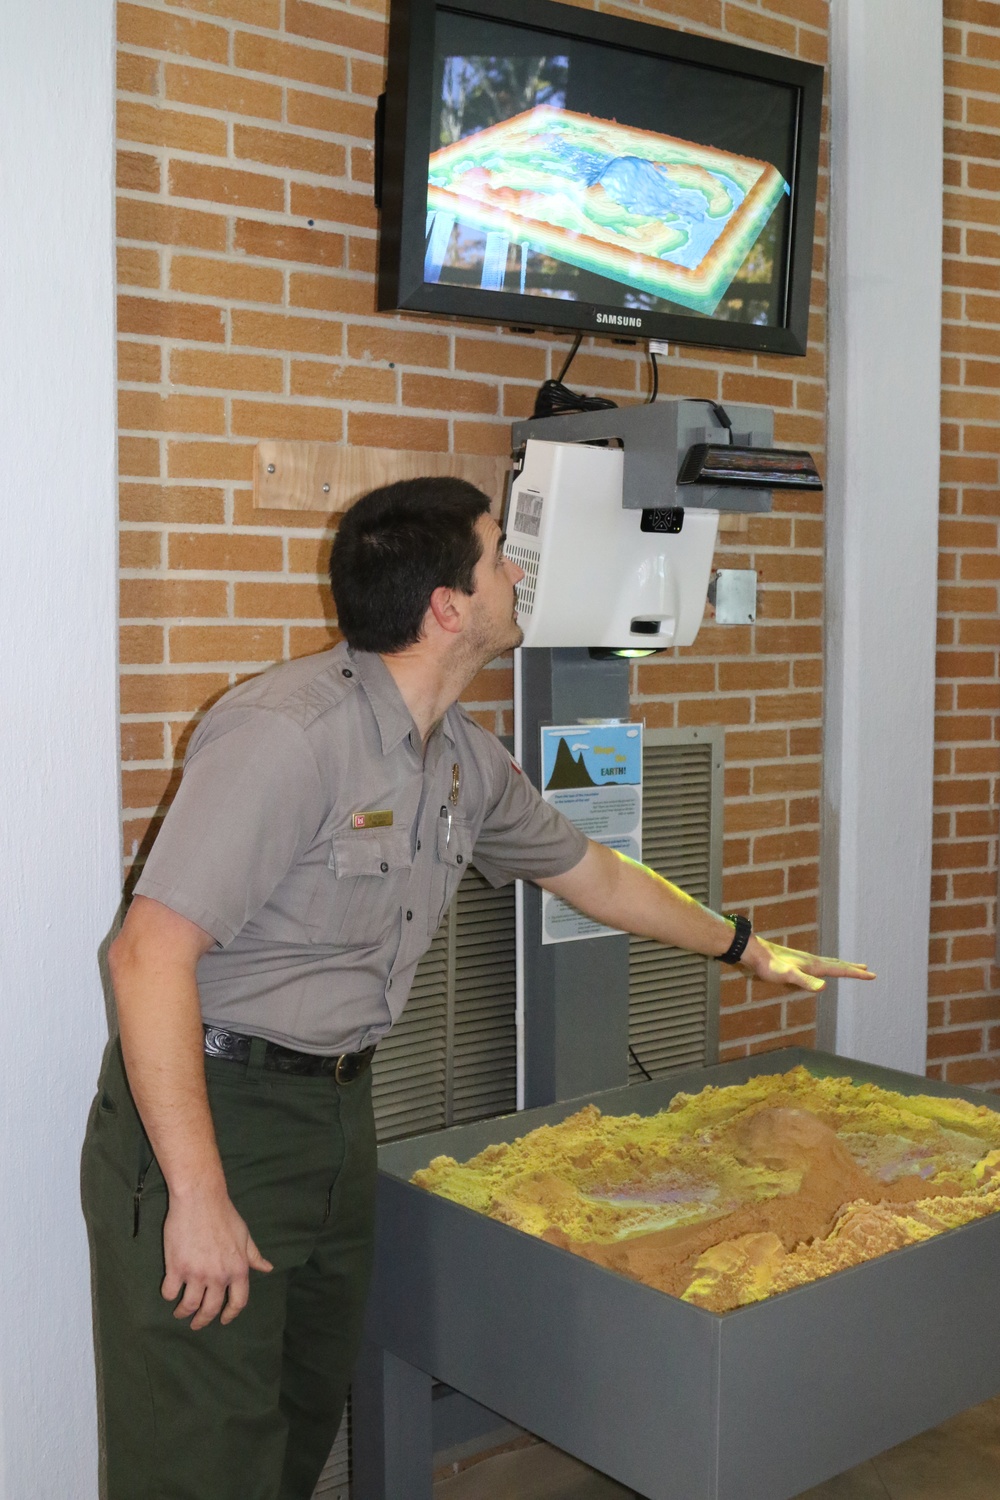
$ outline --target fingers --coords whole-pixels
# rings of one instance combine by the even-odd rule
[[[755,963],[749,966],[761,978],[775,982],[795,983],[798,987],[813,989],[823,987],[803,984],[801,978],[790,978],[793,972],[800,976],[810,976],[815,979],[844,978],[855,980],[873,980],[878,976],[866,965],[829,957],[818,956],[804,951],[792,949],[761,939],[760,944],[766,956],[766,964]]]
[[[226,1282],[208,1282],[193,1278],[184,1284],[184,1294],[173,1311],[174,1318],[181,1320],[191,1319],[191,1329],[197,1331],[206,1326],[221,1314],[221,1324],[231,1323],[245,1307],[249,1299],[249,1274],[245,1271],[234,1275]],[[175,1300],[180,1289],[175,1276],[167,1276],[161,1287],[161,1295],[168,1301]]]
[[[760,940],[752,963],[748,966],[758,979],[771,983],[780,984],[814,993],[821,991],[825,986],[822,965],[823,961],[814,959],[812,955]]]
[[[766,971],[757,970],[757,977],[772,983],[782,984],[815,993],[825,988],[825,980],[810,970],[806,965],[794,962],[790,952],[786,950],[770,954],[770,962]]]
[[[825,980],[812,976],[797,969],[793,969],[778,976],[782,983],[814,993],[825,989]]]
[[[234,1279],[230,1282],[226,1306],[222,1312],[220,1321],[222,1325],[226,1325],[233,1321],[246,1306],[249,1299],[249,1276],[245,1275]]]
[[[168,1269],[167,1273],[161,1286],[161,1296],[166,1300],[172,1302],[179,1297],[183,1284],[183,1279],[173,1270]]]
[[[825,978],[859,980],[873,980],[877,977],[875,973],[862,966],[850,965],[822,960],[800,965],[811,974]]]
[[[248,1235],[247,1244],[248,1259],[250,1268],[265,1273],[273,1270],[273,1265],[261,1253],[252,1239]]]
[[[782,949],[802,967],[808,966],[810,972],[820,971],[829,977],[847,977],[863,979],[873,979],[877,975],[865,964],[843,960],[839,958],[820,956],[797,950]]]
[[[260,1251],[227,1194],[211,1194],[180,1197],[169,1205],[163,1231],[163,1241],[166,1273],[161,1284],[161,1296],[174,1304],[173,1315],[177,1320],[189,1320],[192,1331],[202,1330],[218,1317],[222,1324],[231,1323],[248,1304],[250,1271],[269,1273],[274,1267]]]
[[[266,1273],[273,1270],[273,1265],[261,1253],[248,1235],[245,1264],[222,1280],[194,1276],[186,1277],[183,1272],[173,1269],[169,1270],[161,1286],[161,1296],[168,1301],[175,1301],[184,1292],[172,1315],[179,1320],[191,1319],[191,1330],[197,1331],[205,1327],[218,1316],[222,1325],[230,1324],[245,1308],[249,1300],[249,1269]]]
[[[193,1331],[197,1331],[203,1328],[213,1321],[221,1312],[225,1302],[225,1288],[214,1287],[206,1290],[201,1302],[192,1319],[190,1326]],[[174,1317],[183,1317],[182,1304],[174,1313]]]
[[[180,1319],[192,1318],[200,1309],[203,1301],[208,1294],[209,1288],[207,1282],[193,1277],[183,1283],[183,1295],[174,1310],[173,1317]],[[166,1300],[174,1300],[178,1292],[169,1295],[167,1290],[168,1282],[175,1283],[181,1279],[179,1273],[174,1273],[173,1277],[166,1277],[160,1292]]]

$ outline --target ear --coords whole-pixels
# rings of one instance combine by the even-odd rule
[[[428,613],[440,629],[449,634],[459,634],[464,627],[464,612],[461,607],[462,596],[452,589],[444,586],[439,586],[430,595]]]

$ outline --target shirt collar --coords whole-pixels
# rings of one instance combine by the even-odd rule
[[[348,648],[347,653],[369,701],[379,732],[383,755],[388,755],[413,732],[415,746],[419,746],[419,736],[411,714],[402,697],[392,675],[378,654],[352,650]],[[441,733],[454,745],[454,736],[446,714],[440,724],[436,726],[428,740],[428,752],[433,748]]]

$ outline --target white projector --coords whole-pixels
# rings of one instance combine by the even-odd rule
[[[622,449],[528,439],[522,469],[512,480],[506,515],[506,553],[526,574],[517,588],[517,616],[527,647],[588,647],[640,653],[693,643],[703,618],[718,527],[719,511],[695,509],[681,511],[623,509],[622,499],[624,455]]]

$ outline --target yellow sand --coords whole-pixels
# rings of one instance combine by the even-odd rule
[[[440,1156],[413,1176],[414,1183],[655,1287],[715,1311],[728,1311],[1000,1210],[1000,1113],[959,1100],[897,1094],[845,1078],[819,1079],[800,1066],[783,1075],[764,1075],[737,1086],[676,1095],[667,1109],[654,1116],[604,1116],[592,1105],[554,1126],[544,1126],[509,1144],[492,1145],[464,1165]]]

